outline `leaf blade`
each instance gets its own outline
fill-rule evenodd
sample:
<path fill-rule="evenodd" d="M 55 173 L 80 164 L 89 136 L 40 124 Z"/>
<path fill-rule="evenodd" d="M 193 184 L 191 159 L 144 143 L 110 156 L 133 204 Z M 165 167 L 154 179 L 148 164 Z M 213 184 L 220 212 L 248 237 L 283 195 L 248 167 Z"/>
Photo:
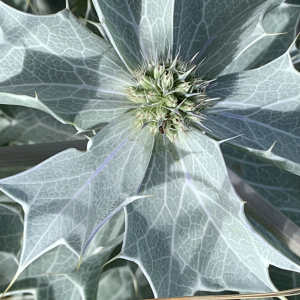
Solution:
<path fill-rule="evenodd" d="M 141 193 L 151 193 L 157 196 L 149 201 L 145 199 L 127 206 L 127 227 L 121 257 L 135 261 L 144 271 L 153 288 L 156 297 L 191 296 L 198 290 L 215 291 L 228 290 L 249 292 L 268 291 L 275 290 L 268 276 L 267 267 L 271 263 L 280 267 L 300 270 L 298 266 L 284 257 L 263 240 L 251 227 L 247 221 L 242 210 L 243 204 L 236 195 L 229 181 L 224 163 L 217 143 L 200 133 L 193 130 L 186 136 L 180 135 L 177 147 L 167 144 L 165 150 L 155 144 L 154 153 L 145 178 Z M 230 271 L 237 263 L 239 270 L 239 277 Z"/>
<path fill-rule="evenodd" d="M 93 236 L 108 218 L 118 211 L 131 199 L 144 175 L 152 150 L 153 138 L 150 131 L 136 133 L 133 127 L 133 118 L 130 114 L 126 114 L 114 123 L 107 126 L 94 138 L 89 150 L 85 153 L 72 149 L 66 150 L 35 167 L 18 175 L 1 180 L 0 185 L 2 190 L 22 205 L 25 212 L 25 224 L 24 243 L 20 265 L 22 270 L 35 259 L 58 244 L 64 244 L 62 238 L 67 239 L 77 255 L 82 254 Z M 129 160 L 127 154 L 138 163 L 138 168 Z M 105 186 L 100 182 L 106 182 Z"/>
<path fill-rule="evenodd" d="M 282 3 L 270 12 L 268 12 L 262 21 L 258 22 L 255 32 L 257 33 L 249 38 L 249 41 L 245 41 L 248 46 L 242 46 L 243 50 L 222 73 L 222 75 L 257 68 L 268 63 L 282 55 L 286 52 L 295 38 L 298 30 L 295 28 L 299 14 L 300 6 L 296 5 L 291 5 L 286 3 Z M 253 43 L 256 39 L 257 41 Z"/>
<path fill-rule="evenodd" d="M 236 137 L 227 142 L 239 147 L 250 148 L 262 151 L 267 151 L 276 142 L 272 150 L 274 154 L 290 161 L 290 165 L 286 164 L 289 169 L 292 169 L 291 164 L 299 165 L 298 149 L 300 138 L 299 128 L 295 125 L 298 119 L 299 106 L 298 106 L 300 75 L 294 68 L 288 53 L 286 53 L 272 62 L 258 69 L 219 77 L 218 84 L 208 94 L 222 98 L 213 107 L 204 112 L 207 118 L 204 123 L 211 131 L 212 135 L 220 139 L 224 139 Z M 295 169 L 300 168 L 295 165 Z M 255 155 L 254 151 L 251 152 Z"/>
<path fill-rule="evenodd" d="M 198 77 L 205 76 L 209 79 L 215 78 L 232 60 L 239 51 L 239 46 L 242 41 L 248 38 L 253 32 L 246 30 L 252 27 L 252 23 L 258 20 L 261 14 L 269 5 L 275 2 L 262 0 L 253 2 L 242 1 L 224 1 L 220 3 L 208 0 L 204 1 L 193 0 L 188 2 L 180 1 L 175 1 L 174 16 L 174 50 L 175 54 L 179 49 L 184 60 L 187 60 L 199 52 L 195 59 L 195 64 L 205 59 L 197 71 Z M 277 4 L 284 1 L 276 1 Z"/>
<path fill-rule="evenodd" d="M 139 1 L 130 1 L 126 0 L 122 2 L 118 2 L 109 0 L 93 0 L 97 12 L 100 20 L 104 23 L 104 27 L 112 43 L 122 59 L 131 71 L 136 71 L 139 66 L 143 65 L 144 58 L 148 62 L 158 57 L 166 58 L 168 52 L 172 50 L 173 34 L 173 10 L 174 0 L 156 1 L 143 0 Z"/>
<path fill-rule="evenodd" d="M 0 14 L 1 36 L 0 45 L 3 56 L 0 61 L 0 104 L 22 105 L 40 109 L 49 113 L 61 122 L 73 124 L 78 128 L 82 130 L 90 129 L 101 123 L 110 121 L 127 111 L 133 105 L 126 99 L 124 90 L 126 85 L 135 85 L 134 81 L 110 44 L 92 33 L 83 26 L 79 22 L 67 9 L 50 16 L 36 16 L 23 13 L 15 10 L 1 2 L 0 7 Z M 14 65 L 14 68 L 5 68 L 7 64 Z"/>

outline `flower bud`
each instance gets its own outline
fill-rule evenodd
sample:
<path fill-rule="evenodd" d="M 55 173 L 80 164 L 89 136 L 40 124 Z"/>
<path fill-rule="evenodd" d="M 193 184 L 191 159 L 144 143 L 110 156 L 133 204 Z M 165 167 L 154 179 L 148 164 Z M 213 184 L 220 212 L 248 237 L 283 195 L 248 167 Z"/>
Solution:
<path fill-rule="evenodd" d="M 162 75 L 161 85 L 162 85 L 163 90 L 167 90 L 171 88 L 173 86 L 174 82 L 174 80 L 172 72 L 168 72 L 167 74 Z"/>
<path fill-rule="evenodd" d="M 153 73 L 154 79 L 156 79 L 162 75 L 165 71 L 165 66 L 163 65 L 164 66 L 158 65 L 156 65 L 154 69 L 154 75 Z"/>
<path fill-rule="evenodd" d="M 144 118 L 144 114 L 143 111 L 139 110 L 137 110 L 135 114 L 136 119 L 139 119 L 140 120 Z"/>
<path fill-rule="evenodd" d="M 172 123 L 174 124 L 178 124 L 182 122 L 182 118 L 178 115 L 174 116 L 172 119 Z"/>
<path fill-rule="evenodd" d="M 162 120 L 166 119 L 168 112 L 168 110 L 162 107 L 158 107 L 156 111 L 156 114 L 158 119 L 162 119 Z"/>
<path fill-rule="evenodd" d="M 154 90 L 153 91 L 149 91 L 147 94 L 147 97 L 148 101 L 153 102 L 151 103 L 159 102 L 161 100 L 161 96 Z"/>
<path fill-rule="evenodd" d="M 182 132 L 186 130 L 186 129 L 183 125 L 183 123 L 178 123 L 180 124 L 174 124 L 174 126 L 177 131 L 181 131 Z"/>
<path fill-rule="evenodd" d="M 172 94 L 171 94 L 166 97 L 165 98 L 165 103 L 167 107 L 169 107 L 173 108 L 177 106 L 177 98 Z"/>
<path fill-rule="evenodd" d="M 139 80 L 140 85 L 145 89 L 147 90 L 152 89 L 153 89 L 153 87 L 150 77 L 146 76 L 141 76 L 141 78 Z"/>
<path fill-rule="evenodd" d="M 150 131 L 154 134 L 158 133 L 158 127 L 157 122 L 153 121 L 151 121 L 148 125 Z"/>
<path fill-rule="evenodd" d="M 187 82 L 183 82 L 179 84 L 175 87 L 175 91 L 179 93 L 187 93 L 190 89 L 190 84 Z"/>
<path fill-rule="evenodd" d="M 144 119 L 148 120 L 146 121 L 150 121 L 154 120 L 154 116 L 153 115 L 150 111 L 146 111 L 144 114 Z"/>
<path fill-rule="evenodd" d="M 186 99 L 180 107 L 181 110 L 184 111 L 193 111 L 195 107 L 195 106 L 194 102 L 187 100 Z"/>
<path fill-rule="evenodd" d="M 136 103 L 145 103 L 147 102 L 145 96 L 144 92 L 142 91 L 137 90 L 135 89 L 136 90 L 131 89 L 128 94 L 128 98 L 132 101 Z"/>

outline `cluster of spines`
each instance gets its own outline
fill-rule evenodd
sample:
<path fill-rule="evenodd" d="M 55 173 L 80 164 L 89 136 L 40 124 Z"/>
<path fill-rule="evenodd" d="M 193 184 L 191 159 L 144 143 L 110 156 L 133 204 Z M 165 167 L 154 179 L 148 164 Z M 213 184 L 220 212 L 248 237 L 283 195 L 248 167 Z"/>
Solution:
<path fill-rule="evenodd" d="M 166 135 L 173 143 L 176 139 L 179 131 L 187 131 L 190 120 L 199 122 L 203 119 L 200 112 L 207 103 L 213 99 L 208 99 L 205 92 L 208 82 L 200 78 L 195 78 L 195 71 L 198 65 L 193 65 L 191 60 L 187 63 L 180 60 L 177 55 L 174 60 L 169 59 L 165 62 L 154 62 L 140 68 L 134 75 L 138 82 L 138 86 L 131 86 L 127 88 L 128 98 L 139 105 L 135 112 L 136 119 L 135 126 L 140 127 L 147 126 L 153 134 L 160 133 Z"/>

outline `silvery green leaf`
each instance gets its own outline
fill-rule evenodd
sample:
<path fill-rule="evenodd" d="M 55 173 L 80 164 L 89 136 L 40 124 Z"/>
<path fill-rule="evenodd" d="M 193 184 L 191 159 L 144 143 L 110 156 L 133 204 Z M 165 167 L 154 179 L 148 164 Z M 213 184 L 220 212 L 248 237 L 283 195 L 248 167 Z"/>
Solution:
<path fill-rule="evenodd" d="M 295 168 L 299 168 L 300 134 L 299 126 L 295 125 L 299 121 L 300 75 L 294 68 L 288 53 L 285 54 L 268 64 L 258 69 L 244 72 L 221 76 L 217 80 L 217 84 L 207 93 L 213 97 L 220 97 L 213 107 L 207 109 L 204 113 L 206 117 L 205 126 L 211 130 L 211 134 L 220 139 L 234 138 L 227 142 L 236 145 L 240 147 L 251 148 L 263 151 L 268 150 L 276 142 L 272 150 L 274 154 L 290 161 L 290 165 L 294 164 Z"/>
<path fill-rule="evenodd" d="M 10 282 L 14 276 L 17 270 L 18 266 L 18 262 L 14 254 L 12 253 L 4 252 L 0 252 L 0 267 L 1 265 L 0 272 L 0 296 L 2 292 L 2 287 L 6 287 Z"/>
<path fill-rule="evenodd" d="M 62 275 L 48 275 L 53 272 L 58 273 L 70 272 L 78 263 L 77 256 L 64 246 L 59 246 L 46 253 L 31 264 L 20 276 L 6 295 L 15 295 L 21 292 L 31 293 L 34 297 L 35 300 L 48 300 L 52 299 L 59 300 L 68 299 L 71 295 L 72 299 L 84 300 L 80 296 L 79 288 L 67 278 Z M 14 267 L 10 275 L 11 275 L 9 279 L 1 285 L 1 292 L 5 289 L 13 277 L 17 269 L 17 261 L 15 258 L 14 263 L 11 263 L 11 267 Z"/>
<path fill-rule="evenodd" d="M 300 220 L 299 216 L 300 206 L 299 196 L 300 194 L 299 177 L 262 161 L 242 151 L 224 144 L 222 144 L 222 152 L 227 166 L 237 174 L 247 183 L 269 201 L 278 209 L 298 225 L 300 225 Z M 271 267 L 270 272 L 271 279 L 279 290 L 285 290 L 299 287 L 300 279 L 299 273 L 291 272 L 277 268 Z M 252 222 L 258 229 L 260 233 L 266 237 L 266 233 L 264 228 Z M 279 245 L 279 241 L 273 238 L 277 248 Z M 299 299 L 299 296 L 294 296 L 294 300 Z"/>
<path fill-rule="evenodd" d="M 271 280 L 279 291 L 282 291 L 299 287 L 299 283 L 300 279 L 299 273 L 278 268 L 271 265 L 269 268 L 269 272 Z M 273 235 L 257 222 L 251 218 L 252 217 L 247 216 L 252 225 L 255 229 L 258 232 L 276 248 L 281 250 L 283 254 L 289 257 L 294 257 L 299 262 L 299 258 L 282 244 Z M 300 299 L 299 295 L 295 296 L 287 297 L 296 300 Z M 276 297 L 271 299 L 276 300 Z"/>
<path fill-rule="evenodd" d="M 18 106 L 1 106 L 1 110 L 9 117 L 8 125 L 4 129 L 0 130 L 0 145 L 11 144 L 24 144 L 47 143 L 58 141 L 65 141 L 71 139 L 78 139 L 81 137 L 76 135 L 77 131 L 73 126 L 61 123 L 50 115 L 35 109 Z"/>
<path fill-rule="evenodd" d="M 260 32 L 260 37 L 256 35 L 252 36 L 251 35 L 252 41 L 246 40 L 245 46 L 241 46 L 243 50 L 222 73 L 222 75 L 256 68 L 266 64 L 285 53 L 292 43 L 297 34 L 296 25 L 299 18 L 300 10 L 300 5 L 292 5 L 283 3 L 268 13 L 267 13 L 263 20 L 259 20 L 255 33 Z M 273 35 L 277 33 L 279 35 Z M 247 43 L 249 47 L 246 47 Z"/>
<path fill-rule="evenodd" d="M 79 272 L 76 272 L 76 269 L 72 272 L 65 275 L 68 278 L 78 286 L 81 287 L 81 292 L 82 300 L 96 300 L 97 298 L 98 286 L 101 275 L 103 270 L 103 266 L 107 261 L 109 252 L 104 251 L 99 253 L 101 254 L 90 256 L 80 267 Z"/>
<path fill-rule="evenodd" d="M 17 254 L 18 251 L 20 250 L 23 231 L 23 223 L 21 218 L 20 211 L 12 206 L 6 206 L 0 203 L 0 225 L 1 223 L 0 230 L 0 251 L 5 252 Z"/>
<path fill-rule="evenodd" d="M 10 202 L 14 203 L 14 201 L 10 199 L 7 195 L 1 192 L 0 193 L 0 203 Z"/>
<path fill-rule="evenodd" d="M 200 132 L 193 129 L 186 135 L 181 132 L 175 146 L 167 140 L 164 148 L 160 137 L 156 141 L 152 158 L 141 189 L 140 194 L 154 194 L 154 198 L 139 200 L 127 206 L 127 227 L 121 256 L 137 263 L 144 272 L 154 290 L 154 296 L 159 297 L 168 297 L 186 295 L 192 295 L 199 290 L 215 292 L 225 290 L 249 292 L 264 292 L 276 290 L 269 278 L 268 269 L 270 264 L 283 268 L 299 272 L 300 267 L 276 250 L 259 236 L 248 223 L 243 212 L 243 203 L 237 196 L 229 180 L 225 164 L 218 143 Z"/>
<path fill-rule="evenodd" d="M 299 197 L 300 193 L 299 176 L 293 174 L 284 170 L 280 169 L 254 157 L 244 152 L 224 144 L 222 146 L 222 152 L 227 166 L 231 169 L 247 183 L 279 210 L 299 226 L 300 226 L 300 217 L 299 213 L 300 209 L 300 201 Z"/>
<path fill-rule="evenodd" d="M 253 156 L 255 156 L 259 158 L 265 162 L 271 165 L 275 166 L 279 168 L 295 174 L 299 176 L 300 176 L 300 165 L 294 162 L 283 157 L 277 155 L 272 152 L 273 149 L 276 144 L 275 142 L 267 151 L 244 147 L 240 148 L 241 149 L 245 152 Z"/>
<path fill-rule="evenodd" d="M 124 212 L 122 209 L 121 211 L 117 213 L 108 220 L 103 226 L 96 234 L 94 238 L 92 239 L 88 248 L 87 247 L 86 256 L 87 256 L 98 253 L 100 251 L 101 251 L 111 243 L 117 241 L 117 239 L 121 234 L 123 237 L 124 227 Z"/>
<path fill-rule="evenodd" d="M 154 298 L 150 287 L 147 281 L 140 268 L 137 268 L 136 264 L 132 262 L 126 261 L 118 260 L 114 262 L 120 262 L 114 266 L 116 267 L 110 268 L 103 273 L 100 280 L 98 290 L 97 300 L 130 300 L 147 299 Z"/>
<path fill-rule="evenodd" d="M 97 300 L 104 300 L 108 299 L 113 300 L 137 300 L 136 290 L 135 283 L 134 285 L 135 276 L 132 270 L 128 264 L 122 266 L 110 269 L 105 272 L 101 278 L 99 284 L 98 291 Z"/>
<path fill-rule="evenodd" d="M 103 28 L 102 24 L 100 22 L 94 6 L 91 0 L 78 0 L 74 1 L 70 1 L 69 3 L 70 9 L 75 16 L 79 16 L 79 20 L 80 22 L 94 33 L 100 37 L 106 39 L 104 40 L 108 40 Z M 84 18 L 81 17 L 84 16 Z"/>
<path fill-rule="evenodd" d="M 40 264 L 36 266 L 33 274 L 31 273 L 34 263 L 28 267 L 28 273 L 25 269 L 25 276 L 21 275 L 18 281 L 12 287 L 12 291 L 20 291 L 24 285 L 25 287 L 34 289 L 38 300 L 50 299 L 61 300 L 69 299 L 90 300 L 96 299 L 99 281 L 103 270 L 102 266 L 106 262 L 111 250 L 100 252 L 102 253 L 90 257 L 82 263 L 78 271 L 76 269 L 76 256 L 72 257 L 72 261 L 70 265 L 70 260 L 67 256 L 71 252 L 63 246 L 66 255 L 64 257 L 61 252 L 57 253 L 54 248 L 52 251 L 52 257 L 46 254 L 39 258 L 36 262 Z M 46 273 L 50 275 L 39 275 L 34 273 L 39 271 L 47 265 L 51 264 L 52 261 L 52 266 Z M 60 270 L 55 272 L 60 267 L 60 263 L 62 263 L 66 266 Z M 65 262 L 63 262 L 62 258 L 65 258 Z M 73 266 L 74 269 L 69 269 Z"/>
<path fill-rule="evenodd" d="M 31 277 L 32 278 L 42 275 L 47 274 L 61 274 L 70 272 L 78 266 L 78 257 L 69 249 L 65 245 L 61 245 L 56 247 L 45 253 L 37 259 L 31 263 L 29 267 L 25 269 L 19 277 L 18 280 L 20 280 Z"/>
<path fill-rule="evenodd" d="M 99 251 L 94 254 L 90 254 L 83 262 L 80 266 L 79 270 L 75 268 L 72 272 L 69 272 L 63 275 L 70 280 L 75 286 L 79 287 L 81 298 L 83 300 L 96 300 L 97 298 L 99 281 L 101 277 L 104 266 L 107 262 L 113 251 L 118 243 L 110 242 L 110 245 L 105 245 L 106 247 L 102 250 Z M 99 236 L 98 239 L 99 242 Z"/>
<path fill-rule="evenodd" d="M 250 27 L 254 29 L 252 24 L 257 22 L 260 16 L 269 5 L 274 4 L 273 0 L 242 1 L 238 0 L 231 1 L 225 0 L 221 2 L 208 0 L 202 1 L 193 0 L 189 1 L 175 1 L 174 16 L 174 46 L 173 51 L 175 52 L 179 50 L 184 60 L 189 59 L 199 51 L 194 63 L 198 63 L 204 59 L 204 61 L 196 73 L 200 76 L 206 76 L 206 78 L 214 78 L 229 64 L 240 50 L 239 45 L 253 33 L 247 29 Z M 277 5 L 283 1 L 276 1 Z"/>
<path fill-rule="evenodd" d="M 45 276 L 39 276 L 32 278 L 28 278 L 21 280 L 17 281 L 5 295 L 5 296 L 12 297 L 12 300 L 14 300 L 13 296 L 16 296 L 21 293 L 25 294 L 27 294 L 26 300 L 31 296 L 33 300 L 64 300 L 69 298 L 73 300 L 86 300 L 81 297 L 80 293 L 80 289 L 69 280 L 61 276 L 43 275 Z M 4 287 L 0 287 L 1 289 Z"/>
<path fill-rule="evenodd" d="M 56 245 L 65 243 L 63 239 L 67 239 L 70 244 L 78 255 L 84 253 L 88 245 L 101 226 L 113 215 L 129 202 L 135 199 L 136 191 L 145 173 L 151 155 L 153 143 L 153 136 L 149 130 L 138 130 L 133 127 L 134 118 L 129 112 L 101 130 L 90 142 L 87 152 L 83 152 L 73 149 L 66 150 L 52 157 L 33 168 L 20 174 L 0 180 L 0 189 L 22 205 L 25 213 L 25 222 L 24 241 L 19 273 L 35 259 Z"/>
<path fill-rule="evenodd" d="M 168 51 L 172 50 L 173 36 L 173 12 L 174 0 L 159 0 L 155 1 L 147 0 L 140 0 L 136 1 L 128 0 L 121 1 L 107 0 L 93 0 L 94 5 L 98 14 L 100 20 L 111 42 L 128 68 L 134 71 L 139 66 L 143 64 L 143 57 L 148 61 L 157 57 L 166 57 Z"/>
<path fill-rule="evenodd" d="M 0 104 L 20 105 L 39 109 L 50 114 L 62 122 L 73 124 L 78 128 L 83 130 L 91 128 L 101 123 L 110 121 L 122 114 L 133 104 L 124 98 L 124 86 L 135 84 L 133 80 L 111 45 L 107 42 L 93 34 L 83 26 L 79 22 L 67 9 L 56 14 L 48 16 L 35 16 L 20 12 L 0 2 L 0 31 L 1 35 L 0 44 L 1 53 L 0 66 Z M 15 66 L 7 69 L 7 64 Z"/>
<path fill-rule="evenodd" d="M 110 269 L 104 272 L 99 283 L 98 291 L 97 300 L 133 300 L 137 299 L 135 289 L 133 282 L 134 278 L 134 274 L 128 265 L 125 265 L 120 267 Z"/>
<path fill-rule="evenodd" d="M 47 300 L 53 299 L 57 300 L 72 299 L 88 300 L 96 299 L 99 281 L 102 271 L 102 266 L 107 260 L 113 248 L 107 249 L 96 255 L 89 256 L 81 265 L 77 271 L 78 260 L 77 256 L 64 246 L 59 246 L 42 255 L 28 266 L 21 274 L 9 291 L 7 295 L 13 295 L 22 291 L 26 290 L 36 295 L 35 300 Z M 17 267 L 17 259 L 11 260 L 9 256 L 0 254 L 0 260 L 3 256 L 3 263 L 10 263 L 12 271 L 4 274 L 0 273 L 0 278 L 6 274 L 12 275 L 5 280 L 1 281 L 1 289 L 5 289 L 16 271 Z"/>
<path fill-rule="evenodd" d="M 142 270 L 138 267 L 135 271 L 134 273 L 135 275 L 135 279 L 138 286 L 137 289 L 137 298 L 140 299 L 150 299 L 154 298 L 152 289 L 149 284 L 149 283 Z"/>

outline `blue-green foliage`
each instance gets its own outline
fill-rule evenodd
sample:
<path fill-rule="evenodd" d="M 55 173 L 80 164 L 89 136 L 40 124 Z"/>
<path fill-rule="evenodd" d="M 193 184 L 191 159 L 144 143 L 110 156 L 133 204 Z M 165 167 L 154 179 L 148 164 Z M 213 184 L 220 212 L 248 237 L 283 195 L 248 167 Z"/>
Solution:
<path fill-rule="evenodd" d="M 259 234 L 250 224 L 244 213 L 244 203 L 234 190 L 227 172 L 228 166 L 268 200 L 299 225 L 300 125 L 300 75 L 293 65 L 299 62 L 299 52 L 294 41 L 297 34 L 300 1 L 264 0 L 202 0 L 116 0 L 71 1 L 61 12 L 41 0 L 25 4 L 15 0 L 8 5 L 0 0 L 0 146 L 48 143 L 85 139 L 82 133 L 89 137 L 86 152 L 68 149 L 21 173 L 6 177 L 21 170 L 12 168 L 0 170 L 0 270 L 0 294 L 8 288 L 7 294 L 22 298 L 27 292 L 36 299 L 121 300 L 172 297 L 226 291 L 246 293 L 277 291 L 269 275 L 269 265 L 278 267 L 272 274 L 275 283 L 281 275 L 285 282 L 277 288 L 289 286 L 299 281 L 300 265 L 291 253 L 277 250 L 284 247 L 261 228 Z M 42 12 L 55 13 L 43 16 L 35 15 Z M 184 73 L 190 65 L 192 74 Z"/>

